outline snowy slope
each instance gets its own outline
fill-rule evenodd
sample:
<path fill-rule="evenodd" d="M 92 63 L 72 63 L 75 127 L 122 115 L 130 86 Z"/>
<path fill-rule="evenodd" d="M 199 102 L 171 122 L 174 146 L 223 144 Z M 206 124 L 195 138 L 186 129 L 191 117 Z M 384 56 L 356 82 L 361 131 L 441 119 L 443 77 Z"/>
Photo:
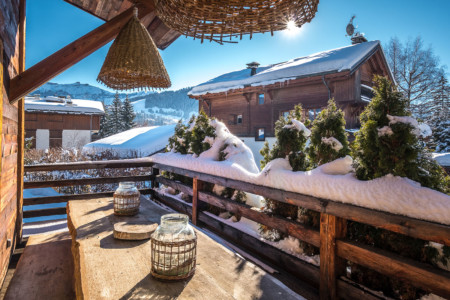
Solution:
<path fill-rule="evenodd" d="M 380 44 L 378 40 L 316 53 L 308 56 L 298 58 L 285 62 L 257 68 L 257 74 L 250 76 L 250 70 L 246 69 L 241 70 L 222 75 L 198 86 L 193 88 L 189 93 L 191 95 L 202 95 L 208 93 L 215 93 L 229 91 L 229 90 L 242 88 L 245 86 L 258 86 L 271 84 L 299 78 L 299 77 L 352 70 L 366 57 L 372 53 Z"/>
<path fill-rule="evenodd" d="M 120 157 L 125 158 L 133 154 L 137 154 L 139 157 L 144 156 L 148 156 L 165 148 L 168 143 L 168 139 L 174 134 L 175 125 L 166 125 L 164 126 L 139 127 L 104 138 L 88 144 L 83 147 L 83 152 L 92 153 L 98 153 L 106 150 L 110 150 L 117 153 Z"/>

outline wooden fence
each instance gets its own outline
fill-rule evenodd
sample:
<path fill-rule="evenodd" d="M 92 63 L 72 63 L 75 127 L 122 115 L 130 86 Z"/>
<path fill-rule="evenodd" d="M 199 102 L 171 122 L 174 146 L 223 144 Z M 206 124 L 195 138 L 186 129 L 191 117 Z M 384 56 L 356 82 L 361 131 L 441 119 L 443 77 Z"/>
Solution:
<path fill-rule="evenodd" d="M 378 296 L 348 279 L 345 275 L 346 261 L 353 262 L 388 276 L 403 280 L 423 289 L 445 298 L 450 298 L 450 272 L 389 252 L 346 239 L 347 220 L 359 222 L 405 235 L 450 246 L 450 226 L 411 218 L 300 194 L 179 168 L 160 164 L 153 164 L 145 160 L 133 159 L 128 160 L 56 164 L 25 167 L 25 172 L 63 170 L 74 170 L 112 168 L 151 167 L 150 175 L 127 177 L 77 179 L 72 181 L 25 183 L 25 188 L 63 185 L 119 182 L 123 180 L 150 180 L 153 188 L 142 191 L 151 194 L 153 199 L 191 216 L 193 224 L 208 228 L 228 240 L 253 254 L 264 262 L 282 269 L 300 279 L 314 290 L 305 288 L 304 293 L 307 298 L 334 299 L 340 298 L 353 299 L 380 299 Z M 201 209 L 204 202 L 240 215 L 256 222 L 278 230 L 320 248 L 320 267 L 307 263 L 229 225 L 219 218 L 215 218 Z M 268 215 L 254 210 L 249 206 L 202 190 L 204 183 L 211 183 L 259 195 L 282 202 L 313 210 L 320 213 L 320 230 L 277 216 Z M 97 197 L 104 197 L 106 193 L 24 199 L 24 205 L 61 202 Z M 188 203 L 158 190 L 160 183 L 192 196 L 192 203 Z M 193 179 L 193 187 L 161 176 L 160 170 L 182 175 Z M 43 212 L 33 212 L 34 215 L 47 215 Z"/>

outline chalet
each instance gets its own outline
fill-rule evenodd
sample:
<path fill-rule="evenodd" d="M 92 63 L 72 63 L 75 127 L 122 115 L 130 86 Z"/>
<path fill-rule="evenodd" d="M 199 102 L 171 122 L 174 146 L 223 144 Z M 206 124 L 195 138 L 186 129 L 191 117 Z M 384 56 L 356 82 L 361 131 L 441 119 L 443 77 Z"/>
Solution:
<path fill-rule="evenodd" d="M 46 149 L 56 147 L 69 148 L 74 147 L 79 148 L 92 141 L 92 137 L 100 128 L 100 119 L 104 112 L 104 108 L 102 103 L 98 101 L 74 99 L 50 96 L 43 98 L 34 96 L 25 98 L 25 138 L 32 138 L 32 147 L 38 149 Z"/>
<path fill-rule="evenodd" d="M 322 108 L 326 106 L 328 99 L 334 98 L 337 104 L 344 112 L 348 130 L 359 127 L 359 115 L 372 97 L 372 79 L 375 74 L 387 76 L 394 81 L 379 41 L 370 41 L 318 53 L 284 62 L 261 67 L 255 62 L 248 64 L 248 68 L 228 73 L 208 81 L 193 88 L 189 93 L 190 97 L 199 100 L 201 106 L 205 112 L 225 122 L 232 133 L 241 137 L 252 149 L 258 161 L 260 149 L 263 141 L 274 142 L 274 123 L 280 116 L 284 115 L 297 104 L 301 103 L 304 109 L 304 114 L 313 119 Z"/>

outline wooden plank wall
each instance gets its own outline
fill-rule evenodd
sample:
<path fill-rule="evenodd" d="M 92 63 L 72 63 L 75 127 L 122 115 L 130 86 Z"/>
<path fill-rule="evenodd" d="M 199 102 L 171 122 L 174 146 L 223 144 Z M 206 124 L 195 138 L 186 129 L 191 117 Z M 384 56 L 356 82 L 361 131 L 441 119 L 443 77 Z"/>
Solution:
<path fill-rule="evenodd" d="M 20 36 L 19 31 L 20 13 L 19 9 L 24 2 L 17 0 L 11 0 L 7 1 L 0 1 L 0 38 L 3 43 L 4 47 L 3 53 L 1 57 L 3 76 L 1 80 L 1 92 L 3 100 L 1 104 L 2 113 L 1 140 L 1 167 L 0 210 L 0 283 L 3 281 L 10 257 L 14 239 L 14 233 L 18 208 L 17 196 L 18 146 L 18 136 L 19 132 L 18 119 L 18 105 L 9 105 L 8 92 L 10 78 L 14 77 L 20 71 L 19 42 Z M 11 243 L 6 242 L 10 239 Z"/>
<path fill-rule="evenodd" d="M 100 116 L 96 115 L 76 115 L 62 114 L 40 113 L 33 113 L 25 112 L 25 131 L 35 131 L 36 129 L 63 130 L 100 130 Z M 91 116 L 92 118 L 92 124 L 91 121 Z"/>

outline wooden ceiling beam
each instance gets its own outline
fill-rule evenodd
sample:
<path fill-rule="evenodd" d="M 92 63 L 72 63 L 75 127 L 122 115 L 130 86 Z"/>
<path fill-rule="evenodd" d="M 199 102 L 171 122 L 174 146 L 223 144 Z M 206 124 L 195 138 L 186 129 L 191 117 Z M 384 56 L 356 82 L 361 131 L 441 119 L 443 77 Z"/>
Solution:
<path fill-rule="evenodd" d="M 68 45 L 13 78 L 10 83 L 9 94 L 10 103 L 14 103 L 51 79 L 61 73 L 100 48 L 115 38 L 121 29 L 129 20 L 133 13 L 133 9 L 131 8 Z M 138 17 L 143 18 L 149 14 L 149 11 L 141 9 Z"/>

